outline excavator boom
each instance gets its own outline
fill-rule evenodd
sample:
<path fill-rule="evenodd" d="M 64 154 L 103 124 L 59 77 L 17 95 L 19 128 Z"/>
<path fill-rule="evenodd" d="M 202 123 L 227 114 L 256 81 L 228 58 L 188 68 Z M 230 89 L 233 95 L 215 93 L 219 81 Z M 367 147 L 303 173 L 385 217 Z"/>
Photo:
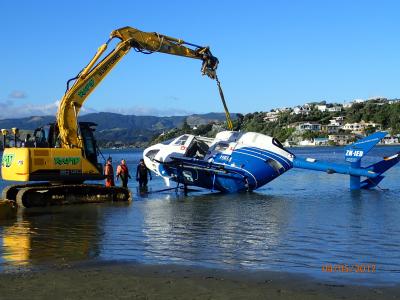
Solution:
<path fill-rule="evenodd" d="M 127 53 L 133 48 L 137 51 L 148 54 L 149 53 L 157 52 L 197 59 L 202 60 L 202 65 L 201 72 L 212 79 L 216 79 L 216 71 L 218 64 L 218 59 L 212 55 L 208 47 L 204 47 L 185 42 L 182 40 L 159 34 L 154 32 L 150 33 L 141 31 L 131 27 L 125 27 L 112 31 L 110 38 L 105 44 L 101 45 L 93 58 L 85 68 L 73 80 L 75 81 L 71 88 L 68 88 L 60 103 L 59 109 L 57 115 L 61 146 L 64 148 L 82 148 L 82 142 L 77 119 L 80 109 L 84 102 L 97 86 Z M 98 61 L 102 55 L 106 50 L 109 43 L 113 38 L 118 38 L 120 41 L 114 49 L 103 59 Z"/>

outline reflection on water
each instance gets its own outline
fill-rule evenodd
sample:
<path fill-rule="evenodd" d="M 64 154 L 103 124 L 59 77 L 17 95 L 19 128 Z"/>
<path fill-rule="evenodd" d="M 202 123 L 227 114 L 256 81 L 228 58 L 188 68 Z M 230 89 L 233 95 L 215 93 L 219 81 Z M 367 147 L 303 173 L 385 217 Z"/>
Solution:
<path fill-rule="evenodd" d="M 99 222 L 101 225 L 101 217 L 97 214 L 96 204 L 91 207 L 87 206 L 77 211 L 74 209 L 57 207 L 38 210 L 34 209 L 20 212 L 16 221 L 12 224 L 3 226 L 2 235 L 2 261 L 4 265 L 13 265 L 17 266 L 26 265 L 34 265 L 47 262 L 63 263 L 69 261 L 85 260 L 90 257 L 94 257 L 98 255 L 99 238 L 102 234 L 98 227 Z"/>
<path fill-rule="evenodd" d="M 15 221 L 1 221 L 0 268 L 27 267 L 48 264 L 62 264 L 75 261 L 100 260 L 124 260 L 148 263 L 174 263 L 223 268 L 238 268 L 302 272 L 321 277 L 325 276 L 339 280 L 364 280 L 368 282 L 398 282 L 400 278 L 400 255 L 397 248 L 400 243 L 400 204 L 398 198 L 400 187 L 398 181 L 400 170 L 398 166 L 388 172 L 388 176 L 382 183 L 381 190 L 350 192 L 348 188 L 348 177 L 336 174 L 330 175 L 302 170 L 292 170 L 257 192 L 233 195 L 213 194 L 194 192 L 187 197 L 173 191 L 158 193 L 151 192 L 165 188 L 160 178 L 155 178 L 150 182 L 150 193 L 142 196 L 136 189 L 136 181 L 128 183 L 136 198 L 131 204 L 93 204 L 20 211 Z M 321 267 L 325 264 L 362 264 L 376 264 L 376 274 L 322 274 Z M 341 161 L 343 153 L 339 151 L 332 156 L 332 148 L 320 149 L 296 149 L 297 153 L 314 156 L 321 159 Z M 133 171 L 141 153 L 114 153 L 114 162 L 123 157 Z M 386 147 L 375 149 L 371 157 L 376 160 L 399 149 Z"/>
<path fill-rule="evenodd" d="M 3 254 L 3 260 L 9 263 L 17 266 L 29 264 L 30 242 L 29 224 L 22 221 L 14 224 L 11 226 L 6 228 L 2 233 L 3 239 L 2 238 Z"/>

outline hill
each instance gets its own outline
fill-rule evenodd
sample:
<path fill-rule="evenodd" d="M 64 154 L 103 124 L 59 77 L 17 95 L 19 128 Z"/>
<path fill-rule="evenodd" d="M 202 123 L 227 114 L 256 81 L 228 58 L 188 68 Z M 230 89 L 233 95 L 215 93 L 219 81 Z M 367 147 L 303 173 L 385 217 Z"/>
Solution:
<path fill-rule="evenodd" d="M 79 120 L 98 124 L 95 134 L 100 146 L 112 143 L 123 144 L 136 144 L 147 143 L 155 136 L 172 129 L 181 127 L 185 120 L 189 126 L 196 126 L 203 125 L 215 122 L 220 122 L 225 120 L 225 113 L 217 113 L 197 114 L 186 116 L 159 117 L 155 116 L 147 116 L 125 115 L 115 113 L 102 112 L 98 113 L 92 113 L 80 116 Z M 55 116 L 31 116 L 33 117 L 22 118 L 6 119 L 0 120 L 0 128 L 5 128 L 9 129 L 13 127 L 17 127 L 21 130 L 31 130 L 55 121 Z"/>

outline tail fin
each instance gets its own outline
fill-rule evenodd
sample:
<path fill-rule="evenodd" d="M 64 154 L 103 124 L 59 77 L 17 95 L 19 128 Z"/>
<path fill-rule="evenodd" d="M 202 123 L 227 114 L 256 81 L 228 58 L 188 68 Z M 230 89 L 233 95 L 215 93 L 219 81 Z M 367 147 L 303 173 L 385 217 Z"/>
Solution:
<path fill-rule="evenodd" d="M 373 134 L 357 141 L 351 145 L 345 148 L 345 160 L 350 163 L 351 168 L 361 168 L 361 161 L 362 157 L 368 153 L 380 140 L 386 136 L 387 132 L 377 132 Z M 360 176 L 350 175 L 350 190 L 360 190 L 364 185 L 364 188 L 369 188 L 371 181 L 370 179 L 362 182 Z M 384 178 L 379 179 L 375 179 L 377 183 L 374 186 Z"/>
<path fill-rule="evenodd" d="M 363 156 L 364 156 L 383 138 L 387 135 L 387 132 L 378 132 L 359 140 L 345 148 L 345 159 L 347 162 L 354 163 L 359 162 Z"/>

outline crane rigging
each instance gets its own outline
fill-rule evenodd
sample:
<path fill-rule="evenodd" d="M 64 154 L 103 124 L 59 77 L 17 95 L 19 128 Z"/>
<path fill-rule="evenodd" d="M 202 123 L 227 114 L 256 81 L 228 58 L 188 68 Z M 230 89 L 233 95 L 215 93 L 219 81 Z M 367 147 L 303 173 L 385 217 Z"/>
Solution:
<path fill-rule="evenodd" d="M 216 72 L 219 61 L 211 52 L 209 48 L 186 42 L 182 40 L 154 32 L 146 32 L 130 27 L 123 27 L 112 32 L 107 42 L 101 45 L 94 56 L 78 75 L 67 81 L 67 89 L 60 102 L 56 116 L 56 122 L 36 129 L 34 133 L 34 140 L 31 146 L 18 148 L 16 141 L 17 130 L 14 130 L 14 147 L 4 148 L 2 163 L 2 179 L 13 181 L 38 181 L 42 183 L 31 183 L 7 186 L 3 191 L 3 198 L 16 201 L 19 205 L 28 207 L 70 202 L 79 202 L 81 198 L 88 198 L 98 195 L 111 195 L 115 199 L 124 199 L 130 196 L 126 189 L 116 187 L 106 188 L 101 185 L 83 184 L 87 180 L 99 180 L 104 178 L 102 166 L 97 159 L 97 147 L 93 132 L 96 124 L 88 122 L 78 122 L 78 115 L 85 101 L 108 74 L 132 48 L 137 52 L 148 54 L 156 52 L 202 60 L 201 73 L 216 81 L 226 114 L 228 127 L 231 131 L 232 124 L 220 84 Z M 120 41 L 105 57 L 101 59 L 113 38 Z M 8 132 L 4 129 L 3 136 Z"/>

